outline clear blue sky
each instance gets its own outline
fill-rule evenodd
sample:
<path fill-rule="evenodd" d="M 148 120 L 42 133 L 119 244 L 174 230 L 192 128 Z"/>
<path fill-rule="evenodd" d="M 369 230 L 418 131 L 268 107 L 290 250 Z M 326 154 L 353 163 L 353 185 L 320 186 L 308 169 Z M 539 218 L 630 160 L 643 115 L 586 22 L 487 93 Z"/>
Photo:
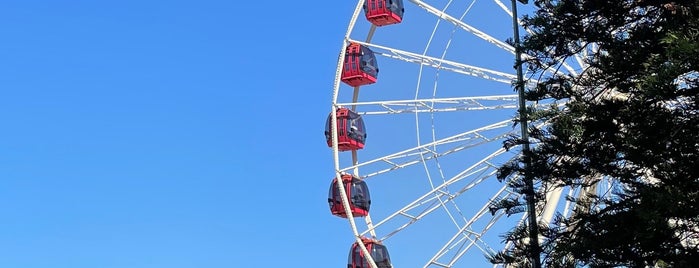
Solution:
<path fill-rule="evenodd" d="M 50 268 L 302 267 L 346 267 L 347 254 L 352 240 L 347 222 L 331 216 L 325 200 L 333 171 L 332 154 L 324 143 L 323 124 L 330 109 L 332 85 L 339 48 L 355 1 L 135 1 L 66 1 L 4 0 L 0 12 L 0 267 Z M 388 38 L 412 35 L 411 27 L 397 28 Z M 410 264 L 409 256 L 391 256 Z M 391 77 L 388 66 L 382 75 Z M 483 27 L 489 27 L 489 20 L 482 20 Z M 392 75 L 407 77 L 396 70 Z M 426 37 L 431 29 L 421 29 Z M 425 45 L 416 42 L 417 51 Z M 412 88 L 415 81 L 405 81 Z"/>
<path fill-rule="evenodd" d="M 327 227 L 332 220 L 325 201 L 332 171 L 331 156 L 323 141 L 322 127 L 330 105 L 332 81 L 340 42 L 354 3 L 301 4 L 291 1 L 60 1 L 6 0 L 0 7 L 0 254 L 0 267 L 50 267 L 54 268 L 107 267 L 299 267 L 312 261 L 315 267 L 344 266 L 350 239 L 347 229 Z"/>

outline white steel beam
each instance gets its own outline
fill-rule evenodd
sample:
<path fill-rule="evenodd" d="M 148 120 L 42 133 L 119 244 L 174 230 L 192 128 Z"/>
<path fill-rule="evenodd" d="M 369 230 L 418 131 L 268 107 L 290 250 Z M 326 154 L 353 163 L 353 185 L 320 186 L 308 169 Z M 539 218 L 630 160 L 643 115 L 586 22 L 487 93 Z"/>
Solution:
<path fill-rule="evenodd" d="M 339 170 L 341 172 L 348 172 L 356 168 L 376 164 L 388 164 L 387 168 L 363 175 L 362 178 L 366 178 L 396 169 L 405 167 L 438 157 L 440 157 L 485 143 L 503 139 L 509 134 L 513 132 L 512 128 L 513 122 L 509 119 L 500 122 L 435 141 L 385 156 L 356 164 Z M 457 143 L 454 147 L 441 151 L 435 151 L 434 147 Z M 508 129 L 497 133 L 490 133 L 490 130 L 495 130 L 498 129 Z"/>
<path fill-rule="evenodd" d="M 385 218 L 374 225 L 374 228 L 377 228 L 399 216 L 408 217 L 408 221 L 385 236 L 382 240 L 386 239 L 394 235 L 439 208 L 443 203 L 438 200 L 450 201 L 495 175 L 497 169 L 487 162 L 506 152 L 504 148 L 500 148 L 476 163 L 462 171 L 440 185 L 429 191 L 417 199 Z M 448 187 L 467 178 L 473 178 L 470 182 L 457 191 L 449 194 Z M 410 212 L 419 208 L 423 209 L 415 215 L 412 215 Z M 368 230 L 362 233 L 367 233 L 372 230 Z"/>
<path fill-rule="evenodd" d="M 517 95 L 503 95 L 499 96 L 487 96 L 471 97 L 426 99 L 404 100 L 377 101 L 367 102 L 338 103 L 337 106 L 363 106 L 363 110 L 357 112 L 362 115 L 376 115 L 389 114 L 412 113 L 437 112 L 467 111 L 474 110 L 514 109 L 517 108 Z"/>
<path fill-rule="evenodd" d="M 498 47 L 503 49 L 513 54 L 515 53 L 514 47 L 487 34 L 481 31 L 474 27 L 469 25 L 458 19 L 424 2 L 419 0 L 408 0 L 430 13 L 463 29 L 464 30 L 471 33 L 480 38 L 493 44 Z"/>
<path fill-rule="evenodd" d="M 439 69 L 452 71 L 454 72 L 503 83 L 511 84 L 515 78 L 514 74 L 507 73 L 470 65 L 448 60 L 441 59 L 433 57 L 405 51 L 380 45 L 367 43 L 355 40 L 350 41 L 372 48 L 374 54 L 404 61 L 428 66 Z"/>
<path fill-rule="evenodd" d="M 494 252 L 481 238 L 504 213 L 500 211 L 490 217 L 488 222 L 482 230 L 478 232 L 472 229 L 473 224 L 485 216 L 489 210 L 491 204 L 487 203 L 465 224 L 454 235 L 432 258 L 424 267 L 428 267 L 431 265 L 435 265 L 445 267 L 452 267 L 465 252 L 475 245 L 481 244 L 479 247 L 485 254 Z M 490 200 L 497 200 L 509 197 L 512 193 L 506 190 L 510 184 L 504 184 L 493 196 Z M 456 253 L 449 259 L 447 264 L 443 261 L 439 261 L 458 245 L 465 243 L 467 239 L 470 242 L 458 249 Z"/>

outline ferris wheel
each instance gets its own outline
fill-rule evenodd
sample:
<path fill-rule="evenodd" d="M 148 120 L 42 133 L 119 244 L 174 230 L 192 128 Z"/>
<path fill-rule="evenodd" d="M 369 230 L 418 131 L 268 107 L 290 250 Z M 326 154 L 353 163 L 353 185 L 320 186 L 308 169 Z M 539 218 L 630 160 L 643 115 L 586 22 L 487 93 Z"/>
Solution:
<path fill-rule="evenodd" d="M 497 168 L 519 154 L 520 148 L 505 149 L 503 143 L 507 138 L 521 133 L 515 122 L 519 99 L 513 88 L 515 49 L 505 41 L 512 36 L 513 18 L 511 3 L 498 0 L 359 0 L 352 14 L 338 61 L 332 96 L 332 107 L 324 128 L 327 144 L 332 149 L 335 173 L 331 178 L 328 200 L 332 215 L 347 219 L 354 242 L 349 248 L 348 267 L 479 267 L 492 266 L 485 257 L 509 246 L 501 241 L 504 233 L 523 222 L 524 216 L 507 217 L 503 211 L 491 211 L 492 203 L 517 194 L 508 190 L 507 179 L 501 182 L 496 179 Z M 539 208 L 538 217 L 547 223 L 556 212 L 569 213 L 571 206 L 562 196 L 580 193 L 581 189 L 559 189 L 547 194 L 547 207 Z M 561 68 L 550 72 L 576 76 L 585 66 L 582 56 L 561 63 Z M 533 84 L 537 77 L 525 76 L 525 86 Z"/>

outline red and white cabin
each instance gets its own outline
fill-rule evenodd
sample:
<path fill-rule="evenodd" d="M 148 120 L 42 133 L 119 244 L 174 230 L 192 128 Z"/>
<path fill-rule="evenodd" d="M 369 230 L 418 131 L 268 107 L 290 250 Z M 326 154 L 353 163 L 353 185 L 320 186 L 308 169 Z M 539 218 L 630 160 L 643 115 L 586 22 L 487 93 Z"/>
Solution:
<path fill-rule="evenodd" d="M 377 240 L 366 238 L 361 239 L 367 249 L 378 268 L 392 268 L 387 248 L 383 245 Z M 361 248 L 356 241 L 352 246 L 349 254 L 348 263 L 348 268 L 370 268 L 367 259 L 361 250 Z"/>
<path fill-rule="evenodd" d="M 350 202 L 350 207 L 353 217 L 364 217 L 368 215 L 371 203 L 369 191 L 368 187 L 365 182 L 349 174 L 341 174 L 342 185 L 345 191 L 347 197 Z M 337 178 L 335 178 L 330 185 L 328 200 L 330 208 L 332 214 L 343 218 L 347 218 L 348 214 L 343 206 L 340 192 L 337 185 Z"/>
<path fill-rule="evenodd" d="M 362 117 L 352 110 L 345 108 L 340 108 L 336 110 L 337 126 L 338 150 L 340 151 L 359 150 L 364 148 L 367 135 L 364 123 Z M 332 114 L 330 114 L 326 121 L 325 132 L 326 141 L 328 146 L 332 147 L 333 144 L 331 132 L 331 118 Z"/>
<path fill-rule="evenodd" d="M 377 26 L 383 26 L 387 25 L 401 23 L 404 12 L 404 8 L 402 0 L 366 0 L 363 7 L 366 18 L 368 21 Z"/>
<path fill-rule="evenodd" d="M 369 48 L 356 43 L 351 43 L 346 50 L 341 77 L 341 81 L 352 87 L 356 87 L 376 83 L 378 72 L 379 71 L 375 55 Z"/>

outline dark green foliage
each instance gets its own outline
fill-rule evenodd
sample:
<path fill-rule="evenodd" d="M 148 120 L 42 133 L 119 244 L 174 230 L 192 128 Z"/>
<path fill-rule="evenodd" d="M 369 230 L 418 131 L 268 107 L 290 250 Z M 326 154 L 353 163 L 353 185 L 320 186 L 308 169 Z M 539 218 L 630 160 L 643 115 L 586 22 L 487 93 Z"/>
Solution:
<path fill-rule="evenodd" d="M 612 194 L 603 196 L 589 195 L 568 198 L 578 202 L 573 216 L 568 218 L 558 215 L 550 225 L 540 226 L 542 259 L 545 267 L 643 267 L 656 265 L 666 267 L 699 267 L 699 127 L 699 111 L 697 101 L 699 94 L 699 1 L 660 1 L 626 0 L 615 1 L 573 0 L 548 1 L 538 0 L 533 3 L 540 8 L 533 16 L 523 18 L 524 24 L 535 33 L 523 38 L 523 53 L 533 56 L 526 61 L 529 71 L 542 77 L 537 86 L 526 91 L 528 101 L 555 100 L 551 107 L 529 108 L 528 117 L 534 122 L 548 122 L 543 128 L 531 123 L 529 132 L 532 151 L 499 169 L 498 178 L 502 180 L 527 172 L 536 179 L 535 199 L 542 203 L 546 192 L 556 187 L 593 187 L 601 178 L 611 178 Z M 504 236 L 516 246 L 490 258 L 493 262 L 510 264 L 516 267 L 527 267 L 527 229 L 520 227 Z M 584 51 L 589 55 L 583 59 L 589 66 L 574 76 L 547 74 L 546 70 L 561 70 L 560 62 Z M 495 201 L 493 210 L 503 208 L 510 214 L 520 211 L 522 200 Z M 512 189 L 526 195 L 524 184 L 515 178 Z M 507 148 L 524 142 L 513 136 L 506 144 Z M 529 170 L 525 170 L 524 159 L 531 161 Z M 556 105 L 567 100 L 564 106 Z"/>

